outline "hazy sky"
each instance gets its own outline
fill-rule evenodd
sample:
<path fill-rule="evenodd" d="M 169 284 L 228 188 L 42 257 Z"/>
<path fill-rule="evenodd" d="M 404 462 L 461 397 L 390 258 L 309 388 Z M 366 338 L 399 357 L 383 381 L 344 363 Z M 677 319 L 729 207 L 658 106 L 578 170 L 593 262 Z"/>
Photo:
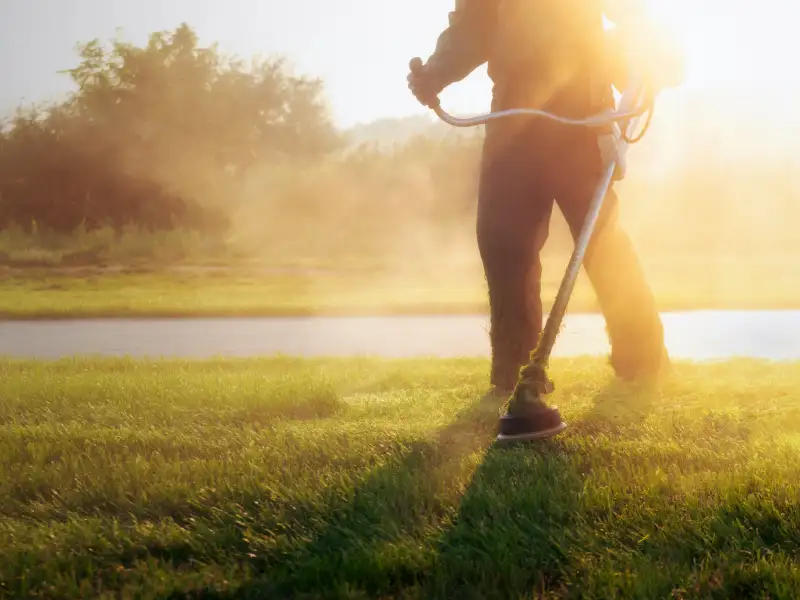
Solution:
<path fill-rule="evenodd" d="M 445 27 L 452 0 L 406 0 L 397 3 L 380 0 L 115 0 L 0 0 L 0 67 L 2 74 L 0 102 L 4 113 L 18 104 L 21 97 L 37 101 L 69 89 L 68 78 L 55 72 L 76 65 L 75 43 L 98 37 L 105 40 L 113 37 L 120 26 L 123 38 L 136 43 L 145 43 L 149 32 L 174 28 L 185 20 L 197 31 L 203 43 L 218 41 L 223 49 L 244 56 L 286 54 L 299 72 L 324 78 L 337 120 L 343 124 L 421 111 L 406 88 L 407 61 L 413 56 L 429 54 L 441 29 Z M 460 88 L 460 104 L 467 110 L 484 108 L 489 98 L 488 82 L 478 74 Z M 464 90 L 476 90 L 474 101 Z"/>
<path fill-rule="evenodd" d="M 276 53 L 288 56 L 299 72 L 324 78 L 336 120 L 343 125 L 377 118 L 422 112 L 408 92 L 405 79 L 409 57 L 429 55 L 438 34 L 444 27 L 455 0 L 215 0 L 0 0 L 0 111 L 7 113 L 22 101 L 50 99 L 70 88 L 68 78 L 55 72 L 76 65 L 75 43 L 95 38 L 110 39 L 120 27 L 124 39 L 141 45 L 153 30 L 173 29 L 185 20 L 198 32 L 203 43 L 219 42 L 223 49 L 246 57 Z M 780 65 L 765 71 L 766 58 L 776 56 L 776 44 L 781 45 L 781 58 L 787 58 L 787 44 L 796 44 L 797 10 L 780 9 L 794 4 L 788 0 L 646 0 L 679 30 L 690 57 L 690 85 L 701 85 L 754 77 L 755 70 L 773 80 L 786 74 Z M 490 86 L 483 69 L 442 96 L 446 106 L 456 112 L 482 111 L 489 104 Z M 744 35 L 744 26 L 760 32 L 755 37 Z"/>

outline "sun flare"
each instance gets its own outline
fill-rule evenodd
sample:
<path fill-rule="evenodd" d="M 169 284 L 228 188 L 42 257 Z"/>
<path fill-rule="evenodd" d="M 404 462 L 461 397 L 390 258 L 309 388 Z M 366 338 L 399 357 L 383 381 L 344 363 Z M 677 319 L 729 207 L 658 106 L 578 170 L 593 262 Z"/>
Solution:
<path fill-rule="evenodd" d="M 788 68 L 788 58 L 796 55 L 800 47 L 795 31 L 800 20 L 800 8 L 795 3 L 778 0 L 764 0 L 759 3 L 750 1 L 714 0 L 647 0 L 650 13 L 656 21 L 668 28 L 680 40 L 686 63 L 686 77 L 685 86 L 707 88 L 735 86 L 745 92 L 756 91 L 765 85 L 783 92 L 800 90 L 800 79 L 796 71 Z"/>
<path fill-rule="evenodd" d="M 648 11 L 657 27 L 663 27 L 677 43 L 682 52 L 685 68 L 683 84 L 666 94 L 677 100 L 689 90 L 694 98 L 706 98 L 713 107 L 712 115 L 703 118 L 729 120 L 747 115 L 782 123 L 800 121 L 800 113 L 796 107 L 800 98 L 800 69 L 793 68 L 792 59 L 800 54 L 800 37 L 796 32 L 800 17 L 800 5 L 788 0 L 763 0 L 757 3 L 750 0 L 644 0 Z M 479 75 L 443 94 L 443 99 L 457 111 L 468 113 L 484 110 L 486 98 L 485 90 L 490 84 L 483 68 Z M 770 107 L 768 115 L 761 109 L 766 102 Z"/>

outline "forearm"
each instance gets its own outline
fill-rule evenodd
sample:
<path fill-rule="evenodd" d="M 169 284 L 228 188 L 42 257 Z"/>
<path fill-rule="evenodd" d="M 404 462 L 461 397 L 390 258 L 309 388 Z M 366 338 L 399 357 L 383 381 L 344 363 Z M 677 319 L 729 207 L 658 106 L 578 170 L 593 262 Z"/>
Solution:
<path fill-rule="evenodd" d="M 435 50 L 427 62 L 427 69 L 436 79 L 442 89 L 465 78 L 488 59 L 496 28 L 498 0 L 456 0 L 456 9 L 449 14 L 449 26 L 438 38 Z"/>

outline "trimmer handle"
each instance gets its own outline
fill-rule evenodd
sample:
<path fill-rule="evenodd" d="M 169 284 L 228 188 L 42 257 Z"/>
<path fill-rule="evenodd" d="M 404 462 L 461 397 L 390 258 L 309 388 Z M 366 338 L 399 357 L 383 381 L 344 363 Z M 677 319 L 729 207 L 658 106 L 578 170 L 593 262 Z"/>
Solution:
<path fill-rule="evenodd" d="M 424 68 L 424 64 L 421 58 L 415 57 L 410 60 L 409 64 L 409 68 L 412 73 L 416 73 L 420 71 Z M 440 109 L 441 110 L 439 98 L 437 97 L 433 100 L 426 106 L 439 114 Z"/>
<path fill-rule="evenodd" d="M 513 116 L 523 116 L 544 118 L 553 121 L 572 126 L 595 127 L 605 127 L 612 125 L 616 133 L 620 134 L 620 123 L 628 122 L 622 127 L 627 130 L 631 124 L 630 120 L 641 116 L 652 107 L 652 102 L 648 102 L 642 86 L 637 82 L 623 93 L 619 109 L 614 111 L 607 111 L 591 117 L 580 119 L 574 119 L 555 115 L 544 110 L 523 108 L 503 110 L 469 118 L 460 118 L 454 117 L 442 109 L 438 96 L 431 100 L 427 105 L 442 121 L 454 127 L 465 128 L 483 125 L 492 120 Z M 425 67 L 420 57 L 410 59 L 409 68 L 412 74 L 417 73 Z"/>

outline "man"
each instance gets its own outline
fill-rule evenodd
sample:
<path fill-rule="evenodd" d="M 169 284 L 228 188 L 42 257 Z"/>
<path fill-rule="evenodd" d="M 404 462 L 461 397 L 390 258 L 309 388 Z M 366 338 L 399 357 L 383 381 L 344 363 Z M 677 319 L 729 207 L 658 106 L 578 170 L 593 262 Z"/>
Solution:
<path fill-rule="evenodd" d="M 543 324 L 540 253 L 546 241 L 554 199 L 564 215 L 574 237 L 578 235 L 603 170 L 608 133 L 584 127 L 567 126 L 543 119 L 508 118 L 493 121 L 486 125 L 477 209 L 477 240 L 489 291 L 492 353 L 491 382 L 495 395 L 507 398 L 513 391 L 520 371 L 538 341 Z M 440 35 L 433 55 L 409 74 L 409 88 L 423 105 L 433 106 L 439 93 L 487 62 L 493 85 L 492 111 L 523 107 L 543 109 L 566 117 L 583 118 L 614 107 L 612 83 L 625 88 L 626 65 L 620 49 L 634 46 L 636 24 L 644 22 L 628 9 L 617 11 L 618 23 L 617 37 L 625 42 L 612 44 L 602 18 L 610 9 L 598 0 L 458 0 L 447 29 Z M 618 223 L 618 199 L 611 188 L 583 263 L 605 316 L 612 351 L 610 361 L 617 375 L 628 380 L 657 375 L 669 364 L 659 312 L 631 241 Z"/>

